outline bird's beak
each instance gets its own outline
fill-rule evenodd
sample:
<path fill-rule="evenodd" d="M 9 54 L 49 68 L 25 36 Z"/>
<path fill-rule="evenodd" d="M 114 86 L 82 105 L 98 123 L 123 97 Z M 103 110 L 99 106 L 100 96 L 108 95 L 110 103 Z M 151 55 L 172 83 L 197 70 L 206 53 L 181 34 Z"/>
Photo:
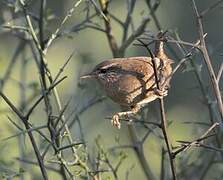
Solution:
<path fill-rule="evenodd" d="M 94 78 L 96 76 L 92 73 L 91 73 L 84 75 L 79 78 L 83 79 L 90 78 Z"/>

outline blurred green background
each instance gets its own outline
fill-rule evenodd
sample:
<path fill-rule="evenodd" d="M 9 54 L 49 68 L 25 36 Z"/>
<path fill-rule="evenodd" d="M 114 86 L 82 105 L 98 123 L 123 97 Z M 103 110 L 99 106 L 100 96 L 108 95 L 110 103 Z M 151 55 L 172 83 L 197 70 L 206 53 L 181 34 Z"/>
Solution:
<path fill-rule="evenodd" d="M 73 111 L 77 112 L 85 107 L 92 99 L 101 97 L 104 93 L 99 85 L 94 80 L 80 80 L 80 76 L 90 71 L 98 63 L 106 59 L 112 58 L 112 54 L 107 41 L 105 34 L 88 28 L 75 33 L 71 33 L 61 38 L 56 39 L 50 48 L 46 58 L 49 63 L 49 67 L 54 77 L 73 51 L 74 55 L 63 73 L 63 74 L 69 77 L 57 87 L 64 106 L 70 98 L 72 100 L 65 115 L 68 116 Z M 186 121 L 197 122 L 208 122 L 209 118 L 207 106 L 204 101 L 195 76 L 189 65 L 182 68 L 177 72 L 172 80 L 169 96 L 165 98 L 167 115 L 168 120 L 172 122 L 169 127 L 168 131 L 170 134 L 172 142 L 175 146 L 177 140 L 191 140 L 195 137 L 199 136 L 204 130 L 203 126 L 182 123 Z M 122 125 L 121 131 L 111 127 L 110 120 L 105 118 L 120 110 L 119 106 L 107 98 L 83 112 L 80 117 L 80 121 L 82 126 L 89 153 L 93 156 L 95 152 L 95 140 L 99 135 L 104 148 L 105 149 L 120 145 L 126 145 L 131 144 L 125 122 Z M 161 0 L 161 4 L 156 12 L 157 17 L 163 29 L 172 32 L 176 31 L 183 40 L 190 42 L 196 42 L 198 38 L 196 25 L 193 11 L 189 0 Z M 9 79 L 4 87 L 3 91 L 18 107 L 21 102 L 21 96 L 20 87 L 22 72 L 22 60 L 25 56 L 27 60 L 26 88 L 27 98 L 31 97 L 39 87 L 39 74 L 29 48 L 27 46 L 24 52 L 20 54 L 16 61 Z M 223 16 L 222 5 L 209 13 L 203 20 L 205 30 L 208 34 L 206 39 L 210 55 L 215 67 L 217 70 L 222 61 L 222 52 L 223 29 L 222 18 Z M 15 158 L 20 156 L 19 154 L 20 148 L 24 148 L 26 154 L 32 154 L 28 137 L 24 138 L 24 145 L 18 144 L 18 137 L 14 138 L 0 141 L 0 171 L 4 172 L 19 172 L 19 162 Z M 16 48 L 20 42 L 18 38 L 9 33 L 2 27 L 0 27 L 0 77 L 3 77 L 10 61 Z M 49 22 L 46 29 L 46 37 L 56 29 L 68 11 L 75 2 L 70 0 L 47 0 L 47 13 L 51 14 L 53 18 Z M 132 149 L 122 149 L 127 156 L 122 164 L 118 172 L 120 179 L 125 179 L 126 171 L 129 170 L 129 179 L 138 179 L 142 180 L 146 179 L 137 159 Z M 144 145 L 145 154 L 154 174 L 159 175 L 161 158 L 160 153 L 162 143 L 153 133 L 146 141 Z M 9 110 L 7 105 L 1 99 L 0 104 L 0 137 L 3 139 L 19 132 L 9 121 L 7 115 L 17 122 L 19 122 L 18 118 Z M 84 7 L 86 3 L 81 3 L 70 18 L 63 28 L 65 30 L 83 21 L 85 17 Z M 122 0 L 113 0 L 110 4 L 110 11 L 124 21 L 126 14 L 126 1 Z M 133 20 L 136 28 L 144 15 L 148 14 L 148 9 L 143 0 L 137 0 L 133 16 Z M 0 0 L 0 23 L 3 24 L 14 18 L 11 14 L 12 9 L 5 4 L 4 0 Z M 44 117 L 44 106 L 40 105 L 34 112 L 31 118 L 31 122 L 36 125 L 40 125 L 47 120 Z M 39 169 L 35 168 L 31 165 L 25 165 L 25 170 L 24 176 L 28 179 L 42 179 L 39 175 Z M 125 57 L 147 55 L 147 52 L 143 48 L 130 45 L 126 52 Z M 203 63 L 203 59 L 199 54 L 192 58 L 202 70 L 202 76 L 206 84 L 209 85 L 210 81 Z M 159 110 L 156 102 L 149 104 L 150 117 L 147 118 L 156 121 Z M 122 30 L 117 23 L 112 22 L 114 34 L 120 44 L 122 34 Z M 203 10 L 209 7 L 213 0 L 197 0 L 196 2 L 199 10 Z M 169 45 L 175 49 L 178 56 L 177 58 L 168 51 L 169 56 L 177 62 L 183 57 L 174 44 Z M 77 140 L 81 138 L 79 129 L 74 125 L 71 131 L 73 136 Z M 158 31 L 153 22 L 151 20 L 148 24 L 146 29 L 155 33 Z M 139 125 L 136 125 L 137 133 L 141 138 L 146 131 Z M 39 1 L 30 1 L 34 13 L 37 12 Z M 198 161 L 199 157 L 191 155 L 191 159 L 188 166 Z M 49 175 L 50 179 L 61 179 L 56 173 L 51 172 Z M 103 26 L 103 18 L 96 18 L 97 23 Z M 111 158 L 115 164 L 118 160 L 111 154 Z M 192 153 L 196 154 L 200 150 L 194 149 Z M 15 24 L 20 24 L 20 19 L 14 21 Z M 181 156 L 187 156 L 189 152 L 184 152 Z M 105 173 L 104 178 L 111 176 Z M 155 133 L 160 134 L 159 130 L 155 130 Z M 31 172 L 32 176 L 25 171 Z M 213 177 L 212 172 L 209 177 Z"/>

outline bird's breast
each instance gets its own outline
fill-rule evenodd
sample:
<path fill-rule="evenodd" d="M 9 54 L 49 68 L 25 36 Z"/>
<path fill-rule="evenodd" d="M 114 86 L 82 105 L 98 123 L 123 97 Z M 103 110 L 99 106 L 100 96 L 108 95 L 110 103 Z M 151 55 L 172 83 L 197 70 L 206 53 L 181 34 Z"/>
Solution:
<path fill-rule="evenodd" d="M 121 105 L 128 106 L 134 105 L 135 104 L 143 98 L 143 93 L 145 96 L 145 94 L 147 87 L 147 83 L 145 79 L 134 76 L 133 75 L 125 74 L 126 75 L 113 76 L 107 77 L 107 80 L 104 87 L 107 94 L 111 99 Z"/>

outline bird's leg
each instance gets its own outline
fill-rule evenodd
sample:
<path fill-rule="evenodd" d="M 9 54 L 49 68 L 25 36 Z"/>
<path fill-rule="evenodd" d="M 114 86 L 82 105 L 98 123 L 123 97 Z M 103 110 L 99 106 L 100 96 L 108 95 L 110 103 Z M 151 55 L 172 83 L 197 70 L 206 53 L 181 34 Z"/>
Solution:
<path fill-rule="evenodd" d="M 113 126 L 118 128 L 119 129 L 121 128 L 121 124 L 119 118 L 123 116 L 128 116 L 128 115 L 137 113 L 140 109 L 140 106 L 138 105 L 134 105 L 136 106 L 132 107 L 130 111 L 119 112 L 115 114 L 112 118 L 111 122 Z"/>

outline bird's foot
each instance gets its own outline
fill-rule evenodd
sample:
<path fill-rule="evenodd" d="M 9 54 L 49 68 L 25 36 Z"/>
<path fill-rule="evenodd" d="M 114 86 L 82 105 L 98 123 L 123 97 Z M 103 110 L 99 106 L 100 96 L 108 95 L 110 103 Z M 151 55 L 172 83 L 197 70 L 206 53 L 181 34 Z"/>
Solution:
<path fill-rule="evenodd" d="M 157 89 L 156 88 L 155 93 L 158 97 L 158 98 L 162 98 L 168 95 L 168 90 L 164 89 L 160 90 L 161 89 Z"/>
<path fill-rule="evenodd" d="M 139 105 L 135 105 L 134 107 L 131 107 L 131 111 L 119 112 L 115 114 L 112 118 L 111 122 L 113 126 L 119 129 L 121 128 L 120 118 L 123 116 L 127 117 L 128 119 L 129 115 L 131 115 L 137 113 L 139 111 L 140 107 Z"/>
<path fill-rule="evenodd" d="M 111 122 L 113 126 L 119 129 L 121 128 L 121 124 L 119 119 L 120 117 L 119 113 L 118 113 L 116 114 L 112 117 L 112 118 Z"/>

